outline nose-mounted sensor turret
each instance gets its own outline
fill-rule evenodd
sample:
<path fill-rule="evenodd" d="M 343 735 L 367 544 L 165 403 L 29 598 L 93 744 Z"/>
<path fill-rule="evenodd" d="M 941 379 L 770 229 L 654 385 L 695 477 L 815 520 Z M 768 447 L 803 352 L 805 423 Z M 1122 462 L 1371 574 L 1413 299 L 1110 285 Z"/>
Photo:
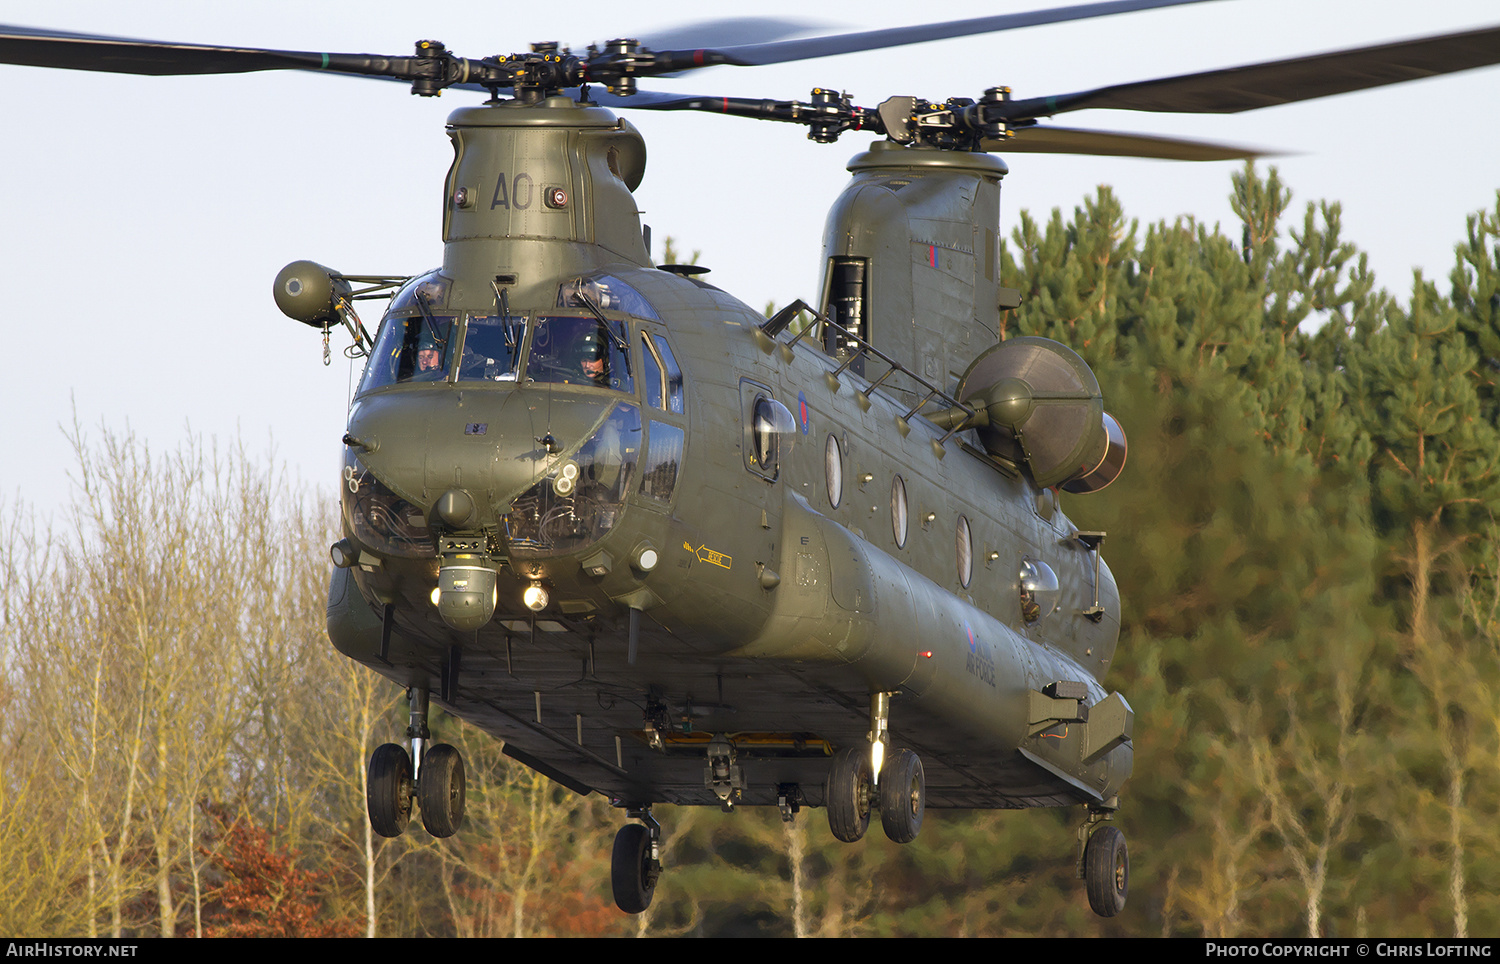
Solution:
<path fill-rule="evenodd" d="M 450 545 L 459 550 L 443 552 L 435 599 L 440 615 L 446 624 L 457 630 L 471 632 L 482 628 L 493 617 L 498 601 L 497 574 L 486 555 L 476 550 L 483 544 L 480 540 L 454 540 Z M 479 511 L 473 498 L 466 490 L 454 488 L 444 492 L 434 504 L 432 513 L 441 524 L 451 530 L 471 529 L 478 523 Z"/>

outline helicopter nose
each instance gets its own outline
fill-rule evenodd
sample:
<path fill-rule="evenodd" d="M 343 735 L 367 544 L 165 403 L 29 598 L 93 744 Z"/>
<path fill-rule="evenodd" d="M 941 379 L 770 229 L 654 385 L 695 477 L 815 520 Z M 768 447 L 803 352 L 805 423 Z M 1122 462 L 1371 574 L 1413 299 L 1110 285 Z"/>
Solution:
<path fill-rule="evenodd" d="M 492 525 L 516 497 L 554 469 L 568 451 L 593 435 L 612 403 L 595 395 L 575 395 L 551 389 L 518 388 L 510 391 L 478 391 L 446 386 L 372 394 L 357 402 L 349 420 L 345 442 L 359 462 L 398 495 L 430 514 L 443 494 L 455 490 L 468 493 L 475 501 L 474 526 Z"/>

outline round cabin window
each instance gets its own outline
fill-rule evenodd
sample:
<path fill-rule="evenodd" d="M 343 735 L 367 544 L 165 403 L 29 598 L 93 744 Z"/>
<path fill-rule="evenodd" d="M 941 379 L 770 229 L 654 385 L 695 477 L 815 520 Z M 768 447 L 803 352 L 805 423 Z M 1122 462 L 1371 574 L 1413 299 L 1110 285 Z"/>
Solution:
<path fill-rule="evenodd" d="M 835 435 L 829 435 L 825 449 L 825 468 L 828 498 L 831 507 L 837 509 L 841 503 L 843 474 L 841 447 Z"/>
<path fill-rule="evenodd" d="M 960 583 L 966 589 L 972 580 L 973 570 L 972 536 L 969 523 L 965 516 L 960 515 L 957 522 L 956 535 L 956 551 L 957 569 Z"/>
<path fill-rule="evenodd" d="M 908 532 L 908 512 L 906 487 L 902 478 L 898 475 L 893 480 L 891 495 L 891 505 L 893 533 L 897 548 L 904 548 Z"/>

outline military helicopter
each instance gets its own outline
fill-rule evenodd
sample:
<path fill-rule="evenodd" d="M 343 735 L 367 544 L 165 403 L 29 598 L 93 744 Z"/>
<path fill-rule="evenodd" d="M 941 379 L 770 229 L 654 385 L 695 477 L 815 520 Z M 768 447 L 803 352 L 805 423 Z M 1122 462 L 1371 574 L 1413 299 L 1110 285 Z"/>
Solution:
<path fill-rule="evenodd" d="M 273 282 L 277 305 L 327 338 L 340 328 L 366 363 L 343 440 L 343 536 L 332 548 L 329 635 L 340 650 L 409 689 L 408 745 L 386 744 L 369 761 L 369 817 L 378 833 L 399 835 L 416 812 L 433 836 L 453 835 L 463 823 L 464 763 L 452 746 L 429 744 L 432 701 L 503 739 L 507 754 L 578 792 L 604 792 L 629 818 L 613 846 L 612 887 L 622 911 L 646 910 L 661 870 L 653 803 L 826 809 L 833 835 L 854 843 L 877 815 L 886 835 L 903 844 L 918 836 L 927 807 L 1082 806 L 1077 865 L 1096 914 L 1118 915 L 1128 895 L 1128 848 L 1111 819 L 1133 762 L 1131 706 L 1103 685 L 1119 633 L 1120 599 L 1101 551 L 1105 533 L 1079 530 L 1059 507 L 1060 494 L 1102 490 L 1124 469 L 1126 442 L 1086 364 L 1066 346 L 1033 337 L 996 342 L 999 315 L 1017 296 L 999 285 L 996 251 L 1003 150 L 1226 160 L 1250 152 L 1205 142 L 1051 127 L 1040 119 L 1083 107 L 1230 113 L 1500 61 L 1500 28 L 1042 98 L 1014 98 L 1002 87 L 939 102 L 901 95 L 869 108 L 821 87 L 806 102 L 653 94 L 638 81 L 716 64 L 747 66 L 1194 1 L 1130 0 L 892 31 L 680 50 L 652 50 L 626 38 L 577 54 L 548 43 L 522 53 L 468 61 L 427 40 L 409 57 L 306 53 L 159 43 L 11 28 L 0 29 L 0 61 L 137 74 L 321 70 L 404 81 L 418 94 L 468 87 L 485 99 L 448 117 L 455 158 L 443 186 L 443 266 L 412 276 L 359 275 L 294 261 Z M 767 318 L 711 285 L 693 265 L 652 265 L 633 194 L 645 172 L 645 140 L 609 107 L 717 112 L 805 125 L 820 143 L 860 130 L 884 137 L 848 163 L 853 178 L 828 215 L 820 295 Z M 377 331 L 364 328 L 355 301 L 388 300 Z"/>

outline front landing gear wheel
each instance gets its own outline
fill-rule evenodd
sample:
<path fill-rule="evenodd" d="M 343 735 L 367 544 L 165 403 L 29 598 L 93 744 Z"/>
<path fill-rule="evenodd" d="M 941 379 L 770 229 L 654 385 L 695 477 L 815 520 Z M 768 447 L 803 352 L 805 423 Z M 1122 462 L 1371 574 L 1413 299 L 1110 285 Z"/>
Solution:
<path fill-rule="evenodd" d="M 888 838 L 894 842 L 904 844 L 913 841 L 920 831 L 925 810 L 925 780 L 923 767 L 919 757 L 913 750 L 903 748 L 895 750 L 882 766 L 879 790 L 882 825 Z"/>
<path fill-rule="evenodd" d="M 400 745 L 387 743 L 377 748 L 372 755 L 367 772 L 367 809 L 372 828 L 380 836 L 391 838 L 401 835 L 409 823 L 412 809 L 412 764 L 406 749 Z"/>
<path fill-rule="evenodd" d="M 449 838 L 462 827 L 465 809 L 465 768 L 459 751 L 450 745 L 440 744 L 430 748 L 423 756 L 418 782 L 422 821 L 427 832 L 435 838 Z"/>
<path fill-rule="evenodd" d="M 1129 865 L 1125 836 L 1118 828 L 1105 826 L 1092 833 L 1087 842 L 1084 855 L 1086 887 L 1091 908 L 1100 917 L 1114 917 L 1124 909 L 1128 893 Z"/>
<path fill-rule="evenodd" d="M 650 906 L 660 871 L 659 864 L 654 857 L 650 830 L 645 825 L 631 823 L 621 828 L 614 841 L 612 857 L 612 886 L 615 902 L 621 911 L 632 914 L 642 913 Z"/>
<path fill-rule="evenodd" d="M 864 747 L 846 747 L 835 755 L 827 778 L 825 802 L 831 831 L 838 840 L 852 843 L 861 839 L 868 828 L 872 793 L 871 766 L 868 749 Z"/>

